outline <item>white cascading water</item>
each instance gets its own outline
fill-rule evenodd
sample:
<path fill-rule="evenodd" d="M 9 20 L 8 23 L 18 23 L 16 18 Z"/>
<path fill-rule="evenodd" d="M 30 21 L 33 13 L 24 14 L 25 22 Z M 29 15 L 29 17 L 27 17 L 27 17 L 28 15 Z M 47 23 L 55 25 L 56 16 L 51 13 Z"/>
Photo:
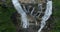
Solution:
<path fill-rule="evenodd" d="M 42 18 L 41 25 L 40 26 L 40 30 L 39 28 L 38 32 L 42 32 L 41 31 L 44 27 L 46 24 L 47 19 L 48 20 L 52 13 L 52 1 L 47 1 L 46 10 L 44 16 Z"/>
<path fill-rule="evenodd" d="M 21 14 L 21 19 L 23 24 L 23 28 L 25 28 L 29 27 L 29 24 L 26 13 L 24 12 L 21 6 L 21 5 L 18 0 L 12 0 L 12 2 L 18 13 Z M 43 17 L 42 18 L 41 25 L 40 26 L 40 30 L 39 28 L 38 32 L 42 32 L 41 31 L 44 27 L 46 24 L 47 19 L 48 20 L 52 13 L 52 1 L 47 1 L 47 3 L 45 13 Z"/>
<path fill-rule="evenodd" d="M 21 6 L 21 5 L 18 0 L 12 0 L 12 2 L 14 6 L 17 11 L 21 16 L 21 20 L 23 25 L 23 28 L 25 28 L 29 27 L 29 22 L 28 22 L 26 13 L 24 12 Z"/>

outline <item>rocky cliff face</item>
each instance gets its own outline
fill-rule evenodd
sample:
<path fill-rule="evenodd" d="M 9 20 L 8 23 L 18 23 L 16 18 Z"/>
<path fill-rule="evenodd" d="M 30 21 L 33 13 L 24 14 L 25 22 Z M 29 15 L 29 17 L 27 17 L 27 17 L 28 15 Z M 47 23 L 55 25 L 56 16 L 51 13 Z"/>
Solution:
<path fill-rule="evenodd" d="M 18 0 L 22 3 L 38 3 L 45 2 L 45 0 Z"/>
<path fill-rule="evenodd" d="M 40 23 L 41 23 L 40 21 L 42 20 L 37 21 L 38 19 L 40 19 L 39 17 L 43 16 L 46 8 L 46 1 L 45 0 L 19 0 L 22 5 L 22 3 L 25 3 L 24 5 L 21 6 L 23 7 L 23 9 L 25 11 L 25 8 L 27 12 L 29 7 L 29 12 L 30 14 L 28 15 L 28 13 L 26 13 L 27 14 L 27 17 L 29 21 L 29 28 L 28 29 L 24 29 L 24 28 L 19 27 L 19 32 L 23 31 L 23 32 L 27 32 L 28 31 L 28 32 L 37 32 L 38 29 L 40 28 Z M 35 7 L 33 15 L 31 16 L 31 13 L 33 11 L 33 8 Z M 38 10 L 38 6 L 40 4 L 40 8 L 39 8 L 40 10 Z M 36 19 L 34 19 L 34 17 L 32 17 L 32 16 L 36 16 Z M 29 5 L 28 3 L 32 4 L 32 5 Z M 35 6 L 34 4 L 36 4 L 37 3 L 37 5 Z M 25 4 L 27 4 L 26 6 Z M 34 15 L 35 13 L 36 15 Z M 19 23 L 16 23 L 19 24 Z M 30 10 L 32 10 L 30 11 Z M 35 12 L 35 11 L 37 11 Z M 41 14 L 43 14 L 41 15 Z M 35 20 L 37 20 L 35 21 Z M 45 32 L 43 31 L 43 32 Z M 30 7 L 31 6 L 31 7 Z M 37 7 L 36 7 L 37 6 Z M 28 8 L 27 7 L 28 7 Z M 32 7 L 32 8 L 31 8 Z M 27 8 L 27 9 L 26 9 Z M 40 13 L 41 12 L 41 13 Z M 40 15 L 39 15 L 40 14 Z M 17 19 L 18 20 L 18 19 Z M 36 24 L 37 24 L 37 25 Z M 18 29 L 18 28 L 17 28 Z M 45 29 L 46 30 L 46 29 Z"/>

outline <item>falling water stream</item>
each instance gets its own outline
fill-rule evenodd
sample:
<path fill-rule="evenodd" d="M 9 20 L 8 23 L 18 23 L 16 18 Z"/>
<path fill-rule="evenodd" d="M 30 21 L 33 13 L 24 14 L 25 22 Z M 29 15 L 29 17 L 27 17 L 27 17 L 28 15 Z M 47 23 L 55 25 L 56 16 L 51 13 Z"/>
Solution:
<path fill-rule="evenodd" d="M 21 16 L 21 20 L 23 24 L 23 28 L 25 28 L 29 27 L 29 24 L 26 13 L 24 12 L 21 6 L 21 5 L 18 0 L 12 0 L 12 2 L 17 11 Z M 44 27 L 46 24 L 46 22 L 50 17 L 52 13 L 52 1 L 50 1 L 48 0 L 46 6 L 46 8 L 44 16 L 42 16 L 42 20 L 40 26 L 40 30 L 39 28 L 38 32 L 42 32 L 41 31 Z"/>
<path fill-rule="evenodd" d="M 26 13 L 24 12 L 21 6 L 21 5 L 18 0 L 12 0 L 12 2 L 14 6 L 17 11 L 21 16 L 21 21 L 23 25 L 23 28 L 25 28 L 29 27 L 29 22 L 28 22 Z"/>
<path fill-rule="evenodd" d="M 38 32 L 42 32 L 41 31 L 44 27 L 46 24 L 47 19 L 48 20 L 52 13 L 52 1 L 47 1 L 46 10 L 44 16 L 42 18 L 41 25 L 39 26 L 41 26 L 39 30 L 38 31 Z"/>

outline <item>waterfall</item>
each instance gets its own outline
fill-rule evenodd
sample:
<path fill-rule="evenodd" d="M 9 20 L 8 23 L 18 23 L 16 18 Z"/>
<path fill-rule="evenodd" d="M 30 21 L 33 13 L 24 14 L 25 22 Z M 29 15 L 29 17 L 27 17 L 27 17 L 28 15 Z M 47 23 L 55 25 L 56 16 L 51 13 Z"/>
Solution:
<path fill-rule="evenodd" d="M 52 13 L 52 1 L 47 1 L 46 10 L 44 16 L 42 18 L 41 25 L 40 26 L 40 30 L 39 28 L 38 32 L 42 32 L 41 31 L 44 27 L 46 24 L 47 19 L 48 20 Z"/>
<path fill-rule="evenodd" d="M 25 28 L 29 27 L 29 21 L 28 21 L 26 13 L 24 12 L 21 6 L 21 5 L 18 0 L 12 0 L 12 2 L 14 6 L 17 11 L 21 16 L 21 20 L 23 25 L 23 28 Z M 45 13 L 43 17 L 42 15 L 42 19 L 40 27 L 38 31 L 38 32 L 42 32 L 41 31 L 44 27 L 46 24 L 46 22 L 50 17 L 52 13 L 52 1 L 47 1 L 47 3 Z M 31 13 L 32 14 L 34 10 L 34 8 Z"/>
<path fill-rule="evenodd" d="M 28 22 L 26 13 L 24 12 L 21 6 L 21 5 L 18 0 L 12 0 L 12 2 L 14 6 L 17 11 L 21 16 L 21 21 L 23 25 L 23 28 L 25 28 L 29 27 L 29 22 Z"/>

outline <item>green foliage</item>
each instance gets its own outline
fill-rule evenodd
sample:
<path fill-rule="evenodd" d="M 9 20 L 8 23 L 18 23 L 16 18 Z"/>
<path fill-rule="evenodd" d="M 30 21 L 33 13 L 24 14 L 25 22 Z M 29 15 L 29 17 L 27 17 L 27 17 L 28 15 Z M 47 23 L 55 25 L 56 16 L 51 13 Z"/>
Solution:
<path fill-rule="evenodd" d="M 53 15 L 55 24 L 54 29 L 51 30 L 51 32 L 60 32 L 60 0 L 53 0 Z"/>
<path fill-rule="evenodd" d="M 16 32 L 16 29 L 12 22 L 10 18 L 12 13 L 15 12 L 16 10 L 12 7 L 9 6 L 9 3 L 10 3 L 9 0 L 7 0 L 6 5 L 7 5 L 7 7 L 0 6 L 0 32 Z M 2 5 L 2 4 L 0 4 L 0 5 Z M 0 3 L 1 3 L 1 2 Z M 11 5 L 11 4 L 10 5 Z"/>

